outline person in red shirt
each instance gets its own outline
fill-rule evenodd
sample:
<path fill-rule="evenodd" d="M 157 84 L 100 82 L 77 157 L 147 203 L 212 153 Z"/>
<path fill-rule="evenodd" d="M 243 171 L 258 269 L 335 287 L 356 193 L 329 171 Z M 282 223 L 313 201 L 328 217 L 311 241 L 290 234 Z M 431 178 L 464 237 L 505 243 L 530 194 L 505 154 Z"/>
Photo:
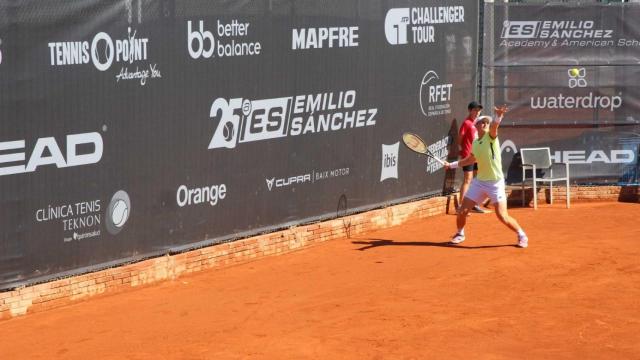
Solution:
<path fill-rule="evenodd" d="M 478 136 L 476 127 L 474 126 L 475 122 L 484 107 L 476 101 L 472 101 L 468 106 L 468 115 L 459 130 L 459 142 L 460 150 L 459 155 L 461 159 L 467 158 L 471 152 L 473 142 Z M 469 187 L 472 180 L 477 173 L 478 168 L 476 163 L 462 167 L 464 176 L 460 191 L 460 199 L 463 199 Z M 475 205 L 472 211 L 478 213 L 485 213 L 487 212 L 478 205 Z"/>

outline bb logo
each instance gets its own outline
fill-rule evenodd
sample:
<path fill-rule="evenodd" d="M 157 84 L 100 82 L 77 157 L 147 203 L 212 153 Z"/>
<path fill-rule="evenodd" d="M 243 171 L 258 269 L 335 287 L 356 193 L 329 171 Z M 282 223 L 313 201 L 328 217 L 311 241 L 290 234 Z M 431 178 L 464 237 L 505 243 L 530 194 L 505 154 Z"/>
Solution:
<path fill-rule="evenodd" d="M 586 75 L 586 71 L 585 68 L 579 68 L 581 69 L 573 68 L 567 71 L 569 78 L 568 84 L 569 88 L 582 87 L 587 87 Z"/>
<path fill-rule="evenodd" d="M 382 161 L 380 182 L 383 182 L 384 180 L 393 178 L 398 179 L 398 158 L 399 142 L 390 145 L 382 144 Z"/>
<path fill-rule="evenodd" d="M 123 190 L 118 190 L 113 196 L 107 208 L 106 221 L 106 229 L 110 234 L 115 235 L 121 231 L 128 219 L 131 209 L 131 203 L 128 194 Z"/>
<path fill-rule="evenodd" d="M 388 43 L 392 45 L 406 44 L 408 43 L 407 34 L 410 21 L 410 8 L 394 8 L 396 9 L 391 9 L 387 12 L 385 20 L 385 33 Z"/>
<path fill-rule="evenodd" d="M 199 20 L 199 30 L 192 31 L 192 21 L 187 21 L 187 41 L 189 54 L 193 59 L 197 59 L 201 57 L 210 58 L 214 55 L 215 41 L 213 34 L 209 31 L 204 29 L 204 20 Z"/>

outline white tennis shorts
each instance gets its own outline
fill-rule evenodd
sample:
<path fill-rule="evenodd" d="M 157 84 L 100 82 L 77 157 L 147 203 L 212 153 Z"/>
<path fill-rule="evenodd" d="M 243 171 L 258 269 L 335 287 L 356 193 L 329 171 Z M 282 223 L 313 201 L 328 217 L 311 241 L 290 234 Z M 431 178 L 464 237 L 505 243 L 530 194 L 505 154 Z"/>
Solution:
<path fill-rule="evenodd" d="M 494 204 L 506 201 L 505 183 L 503 179 L 495 181 L 482 181 L 474 178 L 471 183 L 464 197 L 468 198 L 477 204 L 481 204 L 488 198 L 490 199 L 492 204 Z"/>

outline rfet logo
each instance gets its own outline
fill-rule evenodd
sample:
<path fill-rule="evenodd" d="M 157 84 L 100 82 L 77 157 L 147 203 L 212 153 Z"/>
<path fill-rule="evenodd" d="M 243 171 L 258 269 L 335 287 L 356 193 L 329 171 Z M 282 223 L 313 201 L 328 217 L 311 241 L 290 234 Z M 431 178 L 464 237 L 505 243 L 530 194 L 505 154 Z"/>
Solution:
<path fill-rule="evenodd" d="M 425 116 L 446 115 L 451 113 L 451 106 L 450 104 L 452 92 L 452 83 L 443 83 L 435 71 L 429 70 L 423 77 L 420 84 L 419 94 L 419 98 L 421 110 Z"/>
<path fill-rule="evenodd" d="M 393 178 L 398 179 L 398 165 L 399 141 L 394 144 L 388 145 L 382 143 L 382 162 L 381 171 L 380 182 L 384 181 L 384 180 Z"/>

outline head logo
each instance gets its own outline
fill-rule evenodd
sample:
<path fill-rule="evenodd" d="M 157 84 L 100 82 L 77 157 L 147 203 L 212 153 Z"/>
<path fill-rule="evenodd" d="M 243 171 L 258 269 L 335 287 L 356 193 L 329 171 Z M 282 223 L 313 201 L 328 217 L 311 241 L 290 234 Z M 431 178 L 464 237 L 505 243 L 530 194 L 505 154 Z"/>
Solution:
<path fill-rule="evenodd" d="M 265 179 L 268 187 L 268 190 L 271 191 L 273 187 L 275 179 L 276 178 L 273 178 L 269 179 Z"/>
<path fill-rule="evenodd" d="M 120 232 L 127 221 L 131 210 L 131 203 L 128 194 L 123 190 L 118 190 L 113 196 L 107 208 L 106 221 L 106 225 L 107 231 L 114 236 Z"/>
<path fill-rule="evenodd" d="M 398 179 L 398 159 L 399 141 L 394 144 L 388 145 L 382 143 L 382 162 L 381 171 L 380 182 L 383 182 L 384 180 L 393 178 Z"/>
<path fill-rule="evenodd" d="M 514 154 L 518 152 L 518 150 L 513 141 L 509 139 L 506 139 L 501 145 L 501 152 L 504 152 L 506 149 L 506 151 L 512 153 L 510 154 Z"/>
<path fill-rule="evenodd" d="M 582 87 L 587 87 L 586 75 L 586 71 L 585 68 L 579 68 L 581 69 L 573 68 L 567 71 L 567 72 L 569 76 L 568 84 L 569 88 Z"/>
<path fill-rule="evenodd" d="M 440 83 L 439 75 L 434 71 L 430 70 L 423 77 L 420 85 L 419 96 L 420 105 L 422 113 L 426 116 L 444 115 L 452 113 L 450 103 L 452 91 L 452 83 L 444 84 Z"/>

